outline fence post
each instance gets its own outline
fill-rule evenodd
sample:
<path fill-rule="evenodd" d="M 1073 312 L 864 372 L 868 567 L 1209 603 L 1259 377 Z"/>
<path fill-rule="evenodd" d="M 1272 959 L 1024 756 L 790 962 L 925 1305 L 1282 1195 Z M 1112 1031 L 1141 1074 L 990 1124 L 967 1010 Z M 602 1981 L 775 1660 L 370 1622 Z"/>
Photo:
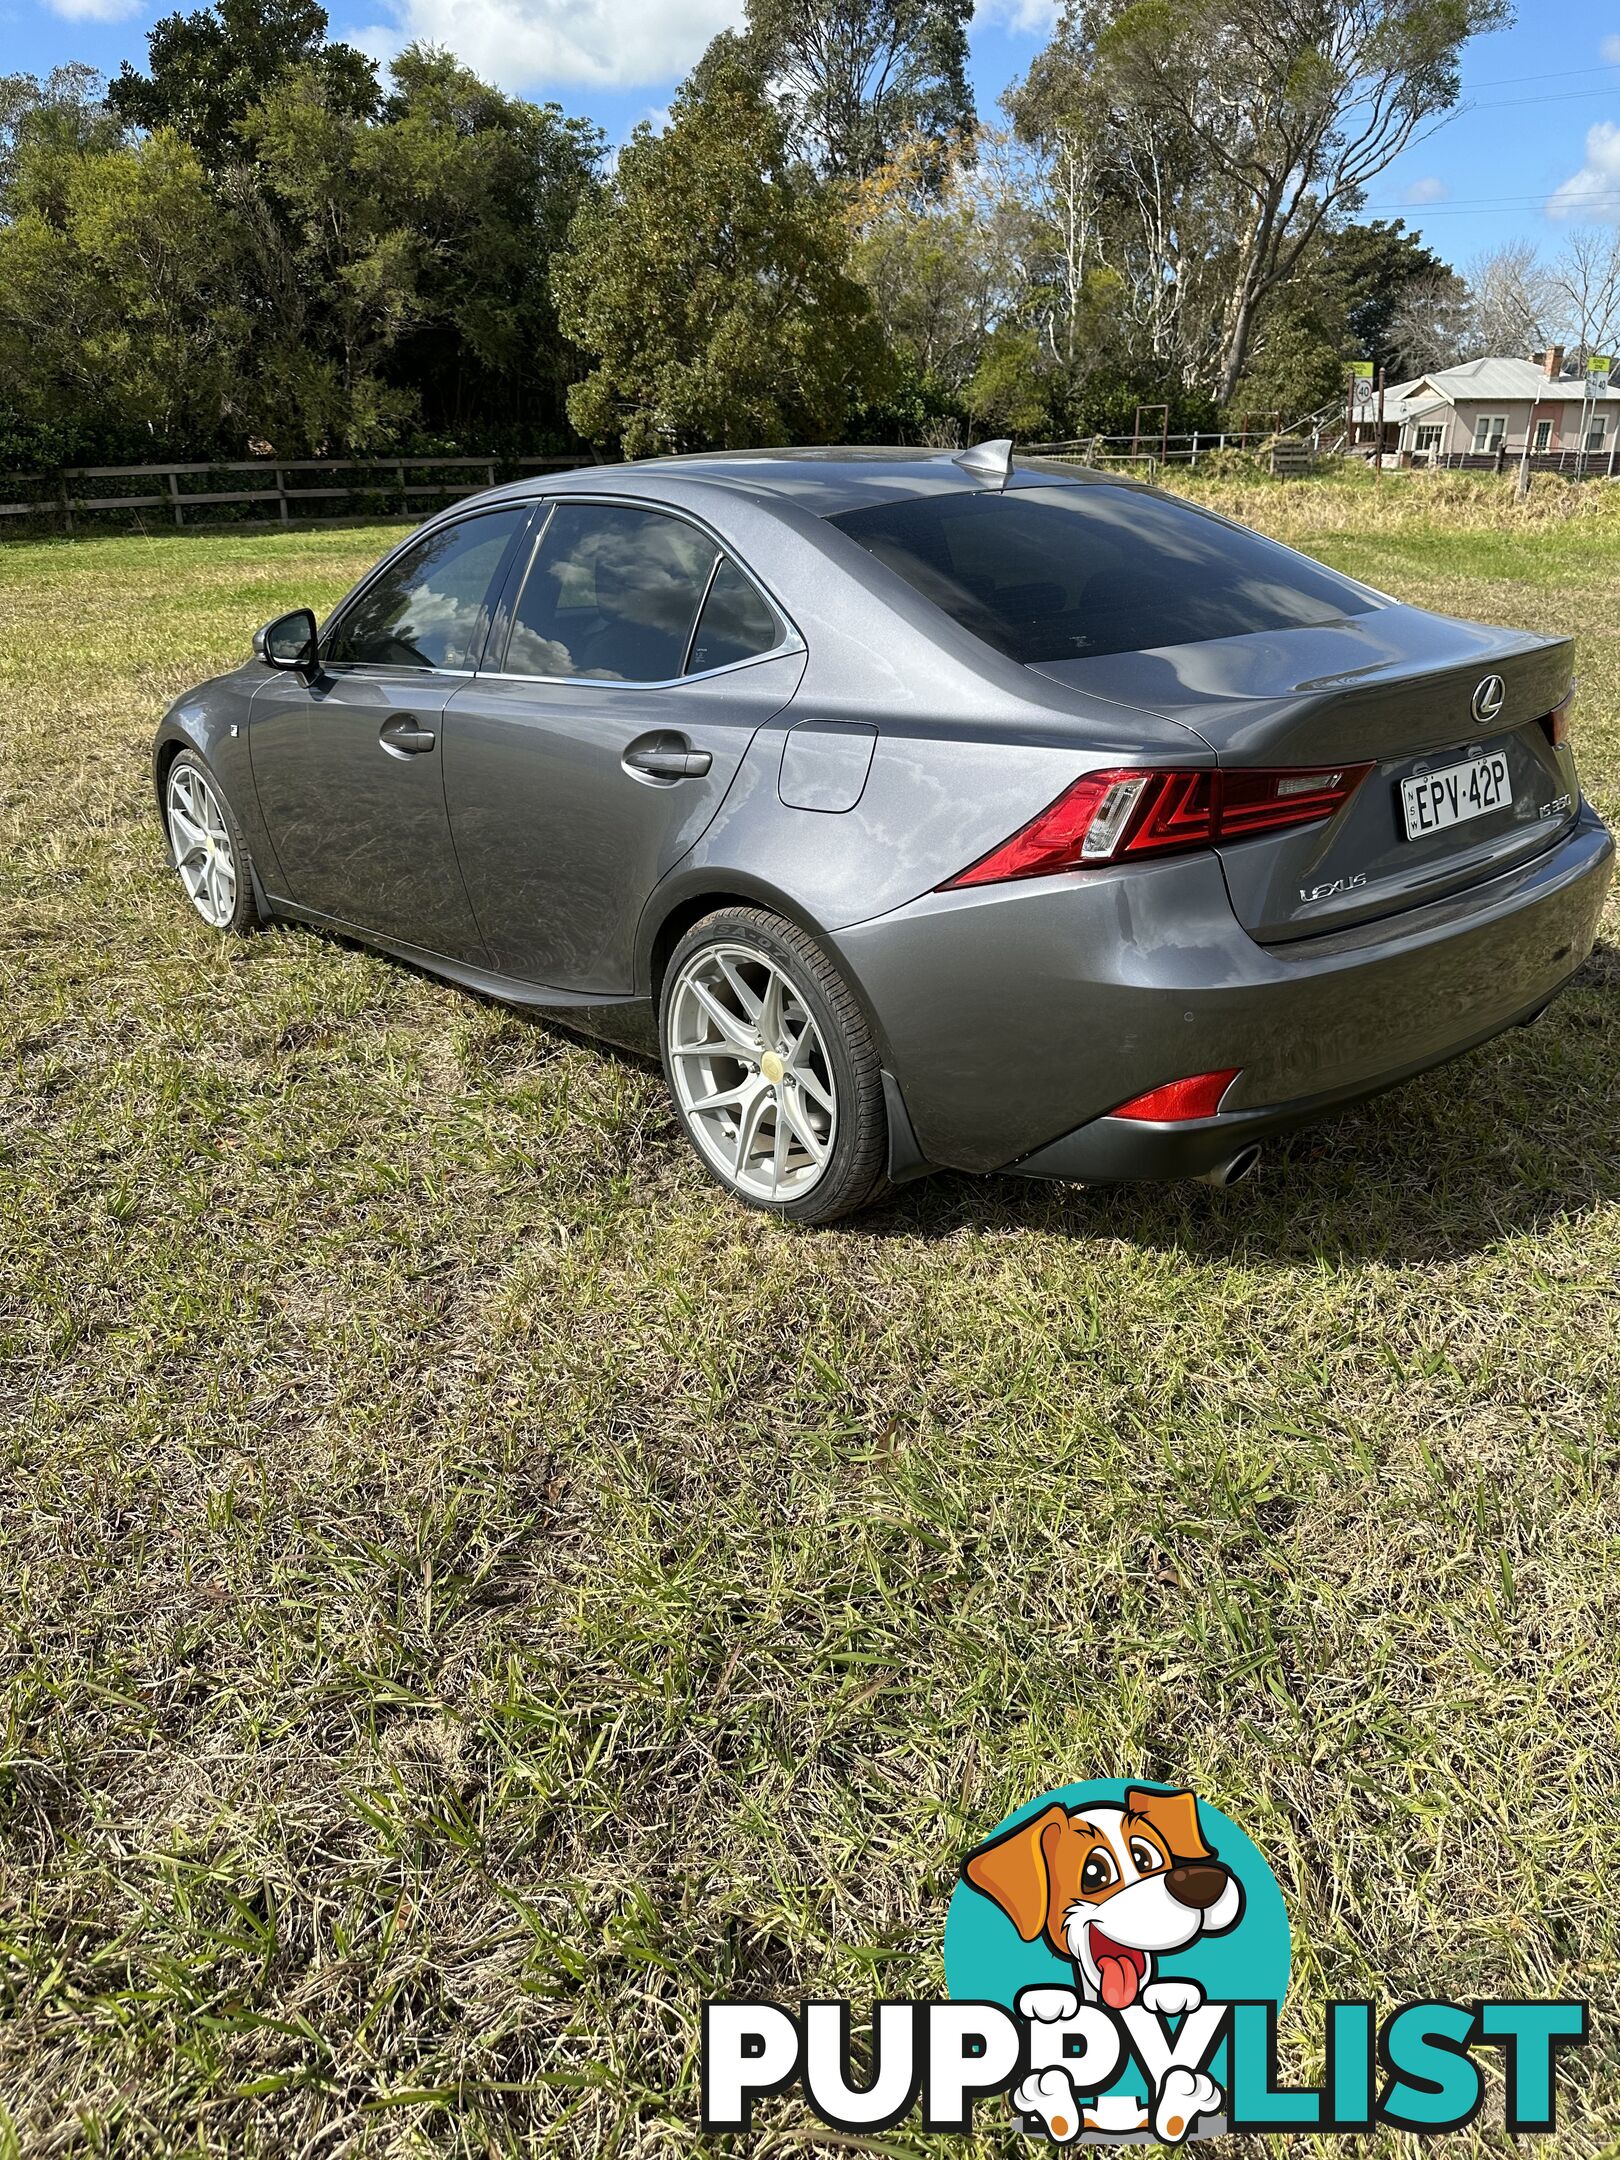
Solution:
<path fill-rule="evenodd" d="M 64 469 L 61 481 L 61 504 L 65 529 L 69 535 L 74 531 L 74 523 L 71 498 L 68 487 L 68 475 Z"/>
<path fill-rule="evenodd" d="M 274 469 L 279 515 L 281 521 L 284 525 L 290 522 L 290 512 L 283 468 L 278 464 Z"/>
<path fill-rule="evenodd" d="M 1607 469 L 1607 477 L 1613 479 L 1616 475 L 1616 468 L 1617 452 L 1620 452 L 1620 436 L 1612 443 L 1609 453 Z"/>
<path fill-rule="evenodd" d="M 1190 459 L 1191 464 L 1195 469 L 1197 460 L 1199 447 L 1199 435 L 1197 430 L 1192 431 Z"/>

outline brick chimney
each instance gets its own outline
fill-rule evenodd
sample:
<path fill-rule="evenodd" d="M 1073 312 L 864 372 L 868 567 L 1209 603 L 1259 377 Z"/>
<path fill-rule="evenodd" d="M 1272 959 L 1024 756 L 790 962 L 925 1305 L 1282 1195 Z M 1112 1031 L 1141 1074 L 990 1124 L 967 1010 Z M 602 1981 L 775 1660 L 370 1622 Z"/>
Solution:
<path fill-rule="evenodd" d="M 1557 380 L 1561 375 L 1566 349 L 1561 345 L 1551 345 L 1542 357 L 1546 375 L 1549 380 Z"/>

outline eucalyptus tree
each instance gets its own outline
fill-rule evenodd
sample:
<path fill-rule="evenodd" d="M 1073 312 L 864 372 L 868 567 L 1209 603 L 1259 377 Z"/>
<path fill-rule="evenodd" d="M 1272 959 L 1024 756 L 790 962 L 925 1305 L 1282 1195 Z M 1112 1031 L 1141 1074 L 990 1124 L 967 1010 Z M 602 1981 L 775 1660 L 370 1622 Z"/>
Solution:
<path fill-rule="evenodd" d="M 886 163 L 902 140 L 914 138 L 936 147 L 930 170 L 936 179 L 943 177 L 947 146 L 968 136 L 976 113 L 967 77 L 967 31 L 974 0 L 748 0 L 747 42 L 783 113 L 790 150 L 807 158 L 823 177 L 844 181 L 864 180 Z"/>
<path fill-rule="evenodd" d="M 1113 250 L 1150 333 L 1225 402 L 1244 375 L 1261 313 L 1333 223 L 1359 207 L 1369 184 L 1457 103 L 1459 56 L 1468 37 L 1508 20 L 1508 0 L 1071 0 L 1051 45 L 1011 101 L 1019 125 L 1033 140 L 1066 136 L 1092 145 L 1099 248 Z"/>

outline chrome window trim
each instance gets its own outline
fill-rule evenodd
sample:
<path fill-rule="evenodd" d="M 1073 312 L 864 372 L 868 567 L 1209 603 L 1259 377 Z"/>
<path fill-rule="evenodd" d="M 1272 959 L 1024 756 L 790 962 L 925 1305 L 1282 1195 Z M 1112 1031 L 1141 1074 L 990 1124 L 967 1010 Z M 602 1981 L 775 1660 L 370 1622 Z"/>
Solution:
<path fill-rule="evenodd" d="M 684 522 L 709 540 L 717 551 L 696 610 L 685 650 L 689 658 L 704 603 L 721 561 L 730 560 L 759 593 L 785 631 L 783 639 L 769 650 L 698 673 L 658 679 L 631 679 L 594 675 L 546 676 L 488 668 L 475 670 L 478 680 L 557 686 L 585 685 L 641 691 L 669 689 L 682 683 L 707 681 L 759 663 L 808 650 L 804 637 L 770 588 L 739 555 L 733 545 L 698 515 L 655 499 L 615 493 L 570 490 L 533 499 L 547 512 L 537 523 L 520 576 L 516 580 L 510 612 L 513 623 L 537 553 L 557 507 L 579 503 L 640 510 Z M 505 641 L 510 645 L 511 623 Z"/>
<path fill-rule="evenodd" d="M 643 691 L 667 690 L 688 683 L 700 683 L 769 661 L 802 653 L 808 650 L 801 641 L 783 643 L 762 653 L 697 673 L 653 680 L 629 679 L 598 675 L 542 676 L 491 670 L 479 670 L 476 680 L 548 686 Z"/>
<path fill-rule="evenodd" d="M 472 680 L 477 671 L 465 668 L 448 669 L 429 665 L 409 667 L 400 663 L 354 662 L 350 661 L 329 663 L 322 659 L 322 672 L 336 678 L 362 676 L 372 679 L 397 677 L 408 682 L 428 678 Z"/>

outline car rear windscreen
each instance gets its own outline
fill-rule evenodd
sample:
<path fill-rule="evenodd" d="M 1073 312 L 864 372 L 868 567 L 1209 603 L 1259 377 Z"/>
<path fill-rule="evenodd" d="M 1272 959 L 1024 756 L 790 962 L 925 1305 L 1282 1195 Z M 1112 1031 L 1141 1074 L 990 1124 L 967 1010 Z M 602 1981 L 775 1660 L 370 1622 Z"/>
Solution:
<path fill-rule="evenodd" d="M 1142 650 L 1330 622 L 1369 611 L 1378 603 L 1351 583 L 1289 549 L 1163 497 L 1103 482 L 912 498 L 852 510 L 829 520 L 966 628 L 1009 657 L 1026 664 Z"/>

